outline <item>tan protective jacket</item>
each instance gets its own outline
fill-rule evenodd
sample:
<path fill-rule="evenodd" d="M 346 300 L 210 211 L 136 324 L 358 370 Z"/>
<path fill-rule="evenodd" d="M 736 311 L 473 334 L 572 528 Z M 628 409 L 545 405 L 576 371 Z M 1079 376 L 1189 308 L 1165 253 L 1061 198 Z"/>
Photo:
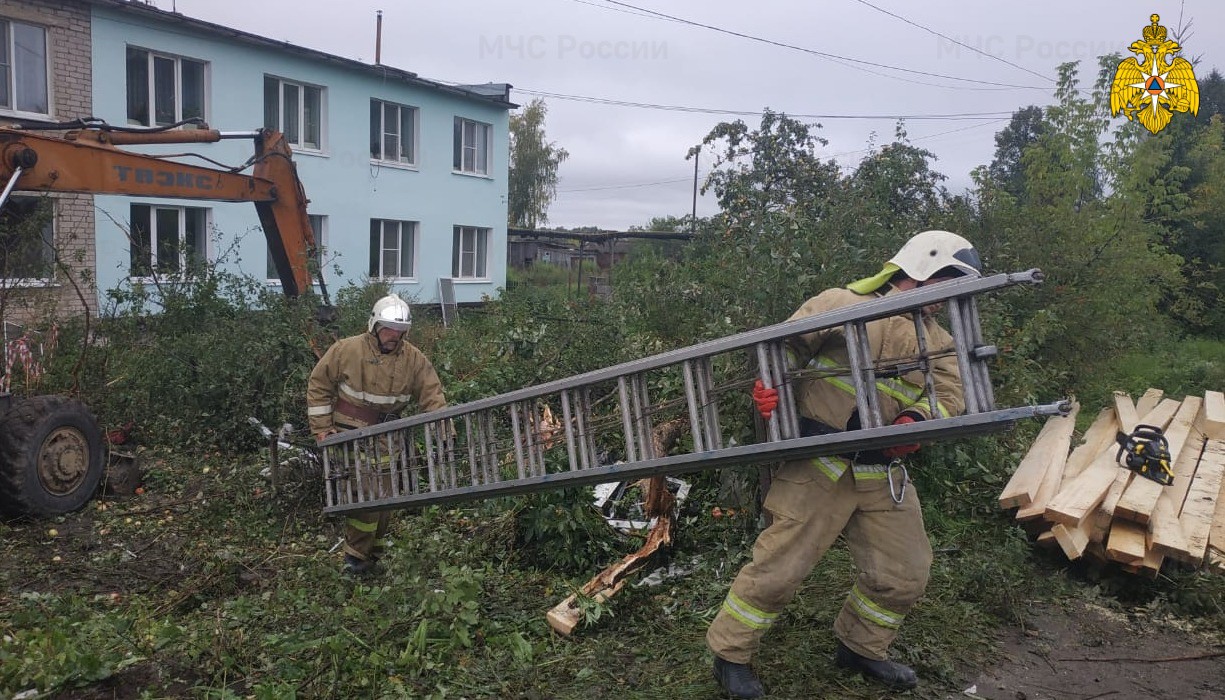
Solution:
<path fill-rule="evenodd" d="M 338 340 L 325 353 L 315 366 L 309 378 L 307 393 L 307 410 L 311 432 L 317 434 L 333 428 L 363 427 L 366 422 L 347 416 L 336 418 L 334 407 L 338 398 L 362 408 L 371 409 L 381 414 L 401 412 L 414 398 L 420 411 L 424 412 L 446 408 L 446 401 L 439 378 L 431 362 L 420 350 L 405 339 L 393 353 L 381 354 L 375 337 L 370 332 Z"/>
<path fill-rule="evenodd" d="M 854 384 L 849 372 L 849 358 L 842 326 L 790 338 L 787 343 L 791 367 L 817 371 L 820 375 L 799 381 L 796 394 L 797 407 L 801 415 L 819 421 L 839 430 L 845 430 L 857 406 Z M 907 314 L 873 321 L 866 324 L 871 354 L 878 369 L 876 385 L 882 420 L 888 425 L 902 411 L 911 411 L 927 419 L 932 418 L 923 372 L 914 365 L 919 351 L 912 315 Z M 933 318 L 924 315 L 923 324 L 928 355 L 940 355 L 932 360 L 934 386 L 941 418 L 960 415 L 964 409 L 962 386 L 952 338 Z M 861 295 L 844 288 L 833 288 L 809 299 L 788 320 L 803 318 L 878 298 L 880 293 Z M 907 371 L 896 374 L 880 371 L 881 364 L 896 366 L 908 364 Z M 902 293 L 891 288 L 887 295 Z"/>

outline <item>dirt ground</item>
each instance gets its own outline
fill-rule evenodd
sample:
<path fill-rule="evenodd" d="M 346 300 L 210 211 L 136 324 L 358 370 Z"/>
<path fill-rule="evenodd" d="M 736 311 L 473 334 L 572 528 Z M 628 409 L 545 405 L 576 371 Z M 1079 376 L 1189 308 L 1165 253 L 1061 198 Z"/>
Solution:
<path fill-rule="evenodd" d="M 1196 700 L 1225 698 L 1225 649 L 1218 640 L 1204 639 L 1162 620 L 1136 619 L 1103 608 L 1078 603 L 1069 610 L 1047 607 L 1032 610 L 1028 627 L 1000 631 L 1002 658 L 994 667 L 971 672 L 963 696 L 993 700 L 1090 700 L 1100 698 L 1119 700 L 1135 698 Z"/>

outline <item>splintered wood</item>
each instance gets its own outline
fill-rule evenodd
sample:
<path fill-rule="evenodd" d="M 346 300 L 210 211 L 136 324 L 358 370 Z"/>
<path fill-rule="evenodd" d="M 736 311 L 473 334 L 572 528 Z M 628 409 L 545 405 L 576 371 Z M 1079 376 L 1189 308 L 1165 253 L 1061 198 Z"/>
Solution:
<path fill-rule="evenodd" d="M 1161 389 L 1149 389 L 1137 402 L 1121 391 L 1114 394 L 1112 406 L 1102 410 L 1079 439 L 1073 438 L 1079 405 L 1074 402 L 1069 416 L 1050 417 L 1018 465 L 997 501 L 1002 509 L 1017 508 L 1016 515 L 1043 546 L 1058 546 L 1070 560 L 1090 557 L 1117 562 L 1127 571 L 1152 577 L 1157 575 L 1165 558 L 1225 571 L 1225 395 L 1216 390 L 1178 400 L 1166 397 Z M 1121 466 L 1119 436 L 1128 435 L 1139 426 L 1160 429 L 1168 444 L 1174 479 L 1166 486 Z"/>

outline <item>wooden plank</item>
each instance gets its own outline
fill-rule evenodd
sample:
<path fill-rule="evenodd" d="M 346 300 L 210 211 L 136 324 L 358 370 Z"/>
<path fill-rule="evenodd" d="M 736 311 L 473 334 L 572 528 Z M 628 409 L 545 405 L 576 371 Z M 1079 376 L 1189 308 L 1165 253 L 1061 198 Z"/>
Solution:
<path fill-rule="evenodd" d="M 1143 416 L 1157 406 L 1164 395 L 1164 391 L 1157 388 L 1148 388 L 1145 392 L 1136 402 L 1136 411 L 1138 415 Z"/>
<path fill-rule="evenodd" d="M 1184 560 L 1197 566 L 1204 560 L 1216 505 L 1216 501 L 1225 471 L 1225 441 L 1217 440 L 1208 440 L 1205 445 L 1195 476 L 1191 483 L 1179 519 L 1187 544 Z"/>
<path fill-rule="evenodd" d="M 1042 487 L 1049 479 L 1048 474 L 1053 468 L 1059 471 L 1054 476 L 1056 485 L 1060 481 L 1063 466 L 1067 458 L 1079 404 L 1073 401 L 1071 411 L 1066 416 L 1052 416 L 1047 420 L 1005 487 L 998 500 L 1000 508 L 1025 507 L 1033 505 Z M 1044 503 L 1036 515 L 1040 515 L 1045 506 Z M 1055 490 L 1052 485 L 1049 490 Z"/>
<path fill-rule="evenodd" d="M 1139 565 L 1140 573 L 1151 578 L 1156 578 L 1159 573 L 1165 557 L 1150 546 L 1149 546 L 1146 552 L 1145 559 Z"/>
<path fill-rule="evenodd" d="M 1209 536 L 1209 554 L 1215 554 L 1215 562 L 1225 562 L 1225 479 L 1223 479 L 1218 495 L 1212 526 Z"/>
<path fill-rule="evenodd" d="M 1043 429 L 1052 428 L 1050 438 L 1040 445 L 1041 434 L 1030 451 L 1031 456 L 1037 449 L 1042 451 L 1034 458 L 1043 462 L 1043 475 L 1029 504 L 1020 508 L 1015 516 L 1020 520 L 1029 520 L 1039 518 L 1044 514 L 1046 505 L 1057 491 L 1060 483 L 1071 443 L 1076 417 L 1080 408 L 1079 403 L 1074 400 L 1067 416 L 1055 416 L 1049 419 Z"/>
<path fill-rule="evenodd" d="M 1167 556 L 1186 549 L 1185 539 L 1178 523 L 1178 517 L 1198 461 L 1201 445 L 1199 440 L 1188 439 L 1176 457 L 1174 465 L 1175 478 L 1171 485 L 1163 488 L 1149 523 L 1150 537 L 1150 546 Z M 1198 397 L 1188 396 L 1183 402 L 1193 404 L 1198 412 L 1202 409 L 1203 400 Z"/>
<path fill-rule="evenodd" d="M 1035 540 L 1035 545 L 1046 548 L 1052 548 L 1058 546 L 1058 542 L 1055 537 L 1053 532 L 1048 529 L 1039 534 Z"/>
<path fill-rule="evenodd" d="M 1082 472 L 1106 446 L 1114 443 L 1118 429 L 1118 425 L 1115 412 L 1112 406 L 1101 410 L 1091 425 L 1086 431 L 1082 441 L 1072 452 L 1066 461 L 1063 476 L 1059 490 Z"/>
<path fill-rule="evenodd" d="M 1225 393 L 1218 391 L 1207 391 L 1204 397 L 1204 414 L 1201 429 L 1206 437 L 1213 440 L 1225 440 Z"/>
<path fill-rule="evenodd" d="M 1109 447 L 1099 454 L 1092 464 L 1066 486 L 1048 503 L 1045 514 L 1046 519 L 1053 522 L 1075 527 L 1088 518 L 1102 501 L 1113 483 L 1119 470 L 1115 465 L 1113 448 Z"/>
<path fill-rule="evenodd" d="M 1089 545 L 1088 533 L 1083 529 L 1076 526 L 1068 526 L 1059 522 L 1052 526 L 1051 531 L 1065 555 L 1071 560 L 1081 559 Z"/>
<path fill-rule="evenodd" d="M 1128 470 L 1120 467 L 1116 471 L 1115 479 L 1107 490 L 1106 494 L 1089 519 L 1093 524 L 1090 534 L 1091 541 L 1104 543 L 1112 523 L 1116 506 L 1122 495 L 1134 478 L 1134 474 Z M 1117 457 L 1114 463 L 1118 467 Z"/>
<path fill-rule="evenodd" d="M 1109 525 L 1114 507 L 1132 474 L 1116 465 L 1117 444 L 1111 442 L 1099 453 L 1088 467 L 1049 502 L 1045 516 L 1048 520 L 1069 525 L 1080 525 L 1087 517 L 1091 523 L 1088 531 L 1094 541 L 1101 541 Z M 1120 431 L 1130 433 L 1139 421 L 1130 398 L 1125 393 L 1115 392 L 1114 399 L 1116 416 L 1120 416 Z M 1164 406 L 1160 405 L 1148 415 L 1156 419 L 1168 412 L 1172 415 L 1177 408 L 1177 401 Z M 1101 510 L 1100 514 L 1094 516 L 1095 510 Z"/>
<path fill-rule="evenodd" d="M 1164 486 L 1150 479 L 1139 477 L 1133 479 L 1130 485 L 1122 495 L 1114 511 L 1114 516 L 1146 525 L 1150 521 Z M 1178 455 L 1191 432 L 1196 416 L 1199 412 L 1199 401 L 1185 401 L 1179 405 L 1178 410 L 1164 430 L 1171 455 Z M 1141 421 L 1150 425 L 1158 425 L 1147 421 L 1152 414 Z"/>
<path fill-rule="evenodd" d="M 1121 431 L 1127 433 L 1132 432 L 1139 421 L 1139 417 L 1134 404 L 1129 395 L 1124 392 L 1114 392 L 1113 397 L 1116 412 L 1119 422 Z"/>
<path fill-rule="evenodd" d="M 1106 545 L 1107 556 L 1112 560 L 1128 564 L 1137 565 L 1144 561 L 1146 554 L 1146 540 L 1147 532 L 1140 524 L 1126 521 L 1115 521 L 1110 528 L 1109 535 Z"/>

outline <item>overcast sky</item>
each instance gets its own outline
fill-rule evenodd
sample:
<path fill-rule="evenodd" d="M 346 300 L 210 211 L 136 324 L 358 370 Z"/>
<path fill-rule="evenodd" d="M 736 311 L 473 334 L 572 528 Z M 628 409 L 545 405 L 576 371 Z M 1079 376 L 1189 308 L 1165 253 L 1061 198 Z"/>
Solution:
<path fill-rule="evenodd" d="M 914 144 L 934 151 L 949 188 L 958 193 L 970 186 L 969 171 L 992 158 L 994 135 L 1020 106 L 1051 103 L 1057 64 L 1080 59 L 1084 87 L 1092 86 L 1098 54 L 1125 51 L 1155 11 L 1172 34 L 1185 25 L 1183 56 L 1197 61 L 1198 78 L 1215 66 L 1225 71 L 1225 3 L 1220 0 L 1030 0 L 1026 2 L 995 0 L 820 0 L 670 0 L 519 0 L 153 0 L 159 8 L 362 61 L 374 62 L 376 11 L 383 10 L 382 62 L 435 80 L 459 83 L 507 82 L 514 86 L 511 99 L 523 105 L 547 92 L 547 137 L 569 151 L 549 218 L 549 226 L 597 225 L 610 230 L 645 224 L 654 216 L 687 214 L 691 211 L 694 165 L 684 157 L 719 121 L 742 119 L 753 127 L 766 106 L 822 125 L 817 132 L 830 142 L 823 152 L 852 170 L 872 141 L 891 141 L 897 116 L 908 115 L 905 126 Z M 716 211 L 710 195 L 698 200 L 699 216 Z M 703 177 L 712 158 L 704 153 L 698 165 Z M 919 115 L 974 115 L 924 120 Z"/>

